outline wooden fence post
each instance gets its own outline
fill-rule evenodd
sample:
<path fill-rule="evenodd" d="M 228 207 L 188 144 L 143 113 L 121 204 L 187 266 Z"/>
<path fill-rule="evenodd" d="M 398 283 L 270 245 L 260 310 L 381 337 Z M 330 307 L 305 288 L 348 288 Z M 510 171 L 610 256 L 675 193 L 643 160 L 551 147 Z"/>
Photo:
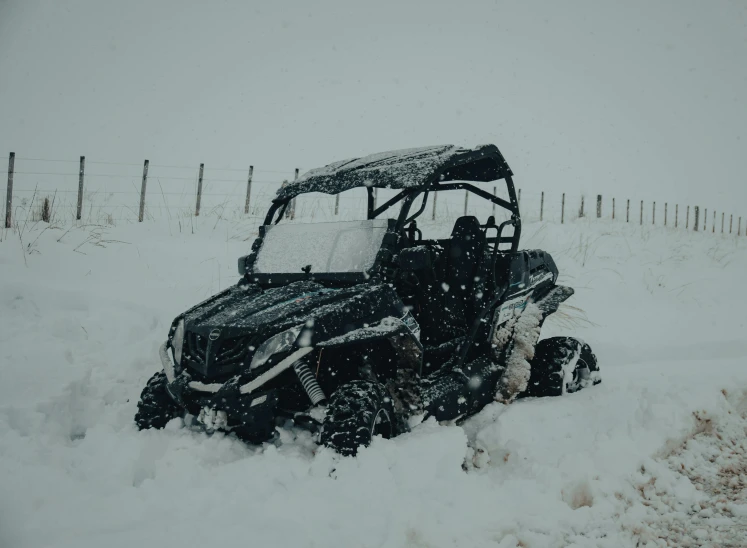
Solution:
<path fill-rule="evenodd" d="M 616 219 L 615 218 L 615 199 L 613 196 L 612 201 L 612 220 Z"/>
<path fill-rule="evenodd" d="M 642 227 L 643 223 L 643 200 L 641 200 L 640 209 L 640 224 Z"/>
<path fill-rule="evenodd" d="M 543 220 L 544 199 L 544 191 L 542 191 L 541 194 L 540 214 L 540 222 L 544 221 Z"/>
<path fill-rule="evenodd" d="M 668 203 L 665 202 L 664 217 L 664 225 L 666 228 L 667 224 L 668 208 Z"/>
<path fill-rule="evenodd" d="M 517 203 L 520 207 L 521 201 L 521 188 L 519 188 L 518 191 Z"/>
<path fill-rule="evenodd" d="M 738 230 L 737 235 L 741 235 L 741 216 L 739 217 L 738 226 Z"/>
<path fill-rule="evenodd" d="M 436 217 L 437 197 L 438 193 L 434 191 L 433 194 L 432 216 L 432 220 L 434 220 L 435 222 Z"/>
<path fill-rule="evenodd" d="M 726 213 L 722 212 L 721 233 L 723 234 L 724 232 L 724 226 L 725 214 Z"/>
<path fill-rule="evenodd" d="M 339 193 L 335 195 L 335 200 L 334 215 L 337 216 L 339 212 Z"/>
<path fill-rule="evenodd" d="M 196 202 L 195 216 L 199 216 L 201 203 L 201 198 L 203 182 L 204 164 L 205 163 L 201 163 L 199 168 L 198 185 L 197 193 Z"/>
<path fill-rule="evenodd" d="M 596 210 L 596 214 L 597 218 L 601 218 L 602 200 L 602 196 L 600 193 L 597 197 Z"/>
<path fill-rule="evenodd" d="M 141 191 L 138 221 L 142 223 L 144 216 L 144 212 L 146 191 L 147 179 L 149 163 L 149 160 L 145 159 L 144 164 Z"/>
<path fill-rule="evenodd" d="M 464 213 L 465 217 L 467 215 L 468 205 L 468 201 L 469 191 L 465 190 L 464 205 Z"/>
<path fill-rule="evenodd" d="M 675 207 L 675 228 L 679 227 L 678 226 L 678 204 L 676 204 Z"/>
<path fill-rule="evenodd" d="M 13 183 L 15 154 L 16 153 L 10 152 L 9 156 L 8 173 L 6 203 L 6 209 L 5 228 L 11 228 L 12 212 L 12 201 Z"/>
<path fill-rule="evenodd" d="M 654 201 L 652 205 L 652 224 L 655 225 L 655 213 L 656 207 L 655 209 L 656 202 Z"/>
<path fill-rule="evenodd" d="M 694 231 L 698 231 L 699 225 L 699 206 L 694 206 Z"/>
<path fill-rule="evenodd" d="M 629 221 L 630 205 L 630 199 L 627 199 L 626 212 L 626 223 L 630 222 Z"/>
<path fill-rule="evenodd" d="M 291 200 L 290 209 L 290 219 L 293 220 L 295 219 L 296 209 L 296 197 L 295 197 Z M 299 168 L 295 168 L 294 175 L 294 181 L 295 183 L 298 179 L 299 175 Z"/>
<path fill-rule="evenodd" d="M 494 217 L 496 210 L 496 205 L 494 201 L 492 204 L 492 214 Z M 493 196 L 496 197 L 497 195 L 497 188 L 495 185 L 493 188 Z"/>
<path fill-rule="evenodd" d="M 584 197 L 582 194 L 581 198 L 581 202 L 579 212 L 579 218 L 585 217 L 584 216 Z"/>
<path fill-rule="evenodd" d="M 689 229 L 689 216 L 690 206 L 688 205 L 686 209 L 686 229 Z"/>
<path fill-rule="evenodd" d="M 703 230 L 704 232 L 707 231 L 707 208 L 705 208 L 704 211 L 704 225 Z"/>
<path fill-rule="evenodd" d="M 715 233 L 715 228 L 716 216 L 716 212 L 714 209 L 713 216 L 712 229 L 712 233 L 716 234 Z"/>
<path fill-rule="evenodd" d="M 247 183 L 247 187 L 245 205 L 245 214 L 249 214 L 251 189 L 253 176 L 253 166 L 249 166 L 249 171 Z"/>
<path fill-rule="evenodd" d="M 82 210 L 83 194 L 84 182 L 85 156 L 80 156 L 79 173 L 79 180 L 78 193 L 77 206 L 76 219 L 81 221 Z"/>
<path fill-rule="evenodd" d="M 561 208 L 561 224 L 564 224 L 564 219 L 565 199 L 565 193 L 562 193 Z"/>
<path fill-rule="evenodd" d="M 729 233 L 730 234 L 732 233 L 733 221 L 733 214 L 730 214 L 730 218 Z"/>

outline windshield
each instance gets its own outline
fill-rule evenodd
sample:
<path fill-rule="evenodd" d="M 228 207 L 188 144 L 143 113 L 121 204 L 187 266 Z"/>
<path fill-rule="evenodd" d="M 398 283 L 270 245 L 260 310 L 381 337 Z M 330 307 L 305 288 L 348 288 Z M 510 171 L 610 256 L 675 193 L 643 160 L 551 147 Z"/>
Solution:
<path fill-rule="evenodd" d="M 306 266 L 311 266 L 310 273 L 362 273 L 370 269 L 373 265 L 388 226 L 386 218 L 373 220 L 302 224 L 286 224 L 265 226 L 266 232 L 254 266 L 254 274 L 283 274 L 300 273 Z"/>

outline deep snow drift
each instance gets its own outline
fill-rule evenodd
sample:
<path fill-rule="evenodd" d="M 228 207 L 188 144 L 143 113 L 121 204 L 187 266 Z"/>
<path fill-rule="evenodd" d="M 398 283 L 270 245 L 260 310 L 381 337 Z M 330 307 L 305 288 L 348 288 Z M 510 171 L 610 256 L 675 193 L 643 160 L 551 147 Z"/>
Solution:
<path fill-rule="evenodd" d="M 566 397 L 491 405 L 461 426 L 425 423 L 395 440 L 376 440 L 356 458 L 344 458 L 314 445 L 304 432 L 283 431 L 279 444 L 250 447 L 229 436 L 192 432 L 174 420 L 165 431 L 137 432 L 132 422 L 139 391 L 158 367 L 157 349 L 176 313 L 236 281 L 236 259 L 249 248 L 257 222 L 230 223 L 202 217 L 191 225 L 165 222 L 112 227 L 48 228 L 44 223 L 0 236 L 0 547 L 250 546 L 576 547 L 667 546 L 747 546 L 747 366 L 747 339 L 741 297 L 747 262 L 747 239 L 604 222 L 526 226 L 523 247 L 538 247 L 554 253 L 563 281 L 578 292 L 543 330 L 543 336 L 575 333 L 591 344 L 602 368 L 603 384 Z"/>

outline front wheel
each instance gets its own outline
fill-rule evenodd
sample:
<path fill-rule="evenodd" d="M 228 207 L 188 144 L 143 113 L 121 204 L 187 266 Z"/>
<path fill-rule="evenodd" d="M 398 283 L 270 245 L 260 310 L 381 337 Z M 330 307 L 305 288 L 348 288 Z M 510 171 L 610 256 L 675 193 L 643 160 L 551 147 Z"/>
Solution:
<path fill-rule="evenodd" d="M 141 394 L 137 412 L 134 420 L 139 430 L 154 428 L 159 429 L 164 428 L 169 421 L 183 415 L 183 410 L 173 400 L 168 393 L 166 388 L 167 380 L 164 372 L 160 371 L 151 377 Z"/>
<path fill-rule="evenodd" d="M 580 340 L 570 337 L 552 337 L 541 341 L 536 345 L 534 357 L 531 362 L 531 372 L 527 390 L 522 396 L 531 397 L 557 396 L 578 391 L 588 386 L 599 384 L 601 380 L 599 369 L 596 358 L 589 345 Z"/>
<path fill-rule="evenodd" d="M 397 434 L 396 418 L 391 398 L 383 385 L 373 381 L 357 380 L 341 386 L 332 395 L 320 433 L 320 444 L 330 447 L 342 455 L 355 455 L 360 446 L 369 446 L 375 434 L 390 439 Z"/>

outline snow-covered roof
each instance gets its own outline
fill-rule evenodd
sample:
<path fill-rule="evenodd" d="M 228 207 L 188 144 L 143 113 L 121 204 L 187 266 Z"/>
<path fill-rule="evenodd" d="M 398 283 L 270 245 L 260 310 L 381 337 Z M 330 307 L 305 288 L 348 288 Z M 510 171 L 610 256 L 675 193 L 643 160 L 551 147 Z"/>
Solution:
<path fill-rule="evenodd" d="M 511 176 L 512 172 L 496 145 L 482 145 L 470 150 L 452 145 L 443 145 L 390 151 L 336 162 L 323 167 L 310 170 L 295 181 L 285 185 L 278 191 L 276 200 L 285 200 L 304 193 L 315 192 L 334 194 L 357 187 L 369 186 L 398 189 L 424 187 L 435 181 L 448 181 L 452 180 L 486 182 Z"/>

